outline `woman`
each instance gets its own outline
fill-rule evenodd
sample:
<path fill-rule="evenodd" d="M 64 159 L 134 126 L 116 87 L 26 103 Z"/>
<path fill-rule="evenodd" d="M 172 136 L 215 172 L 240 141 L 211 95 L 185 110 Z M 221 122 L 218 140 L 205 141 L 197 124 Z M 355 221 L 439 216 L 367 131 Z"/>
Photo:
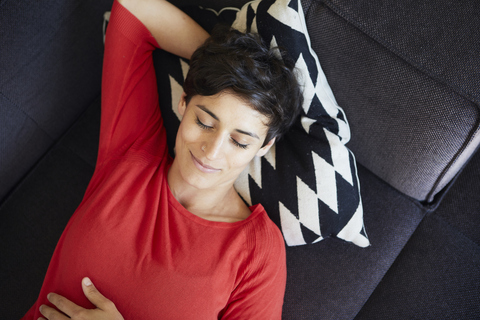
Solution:
<path fill-rule="evenodd" d="M 286 279 L 285 250 L 282 236 L 261 205 L 247 207 L 232 185 L 240 173 L 255 156 L 263 156 L 294 121 L 300 110 L 301 96 L 291 65 L 287 66 L 260 42 L 256 36 L 230 31 L 210 36 L 187 16 L 167 2 L 156 0 L 122 0 L 114 3 L 106 37 L 102 90 L 102 108 L 100 140 L 96 169 L 81 204 L 69 222 L 55 250 L 37 302 L 27 314 L 24 319 L 36 319 L 42 315 L 49 319 L 85 319 L 152 319 L 280 319 Z M 178 109 L 182 119 L 177 135 L 174 160 L 168 156 L 165 133 L 159 107 L 152 51 L 158 47 L 189 59 L 191 63 Z M 103 297 L 92 284 L 90 278 L 108 298 Z"/>

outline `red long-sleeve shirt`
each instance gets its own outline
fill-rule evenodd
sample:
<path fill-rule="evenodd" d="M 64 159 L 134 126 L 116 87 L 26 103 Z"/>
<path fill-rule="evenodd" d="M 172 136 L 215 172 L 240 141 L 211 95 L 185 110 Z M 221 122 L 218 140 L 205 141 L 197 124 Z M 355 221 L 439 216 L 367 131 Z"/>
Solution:
<path fill-rule="evenodd" d="M 126 320 L 131 319 L 280 319 L 286 280 L 285 247 L 280 231 L 269 218 L 261 205 L 251 207 L 252 214 L 245 220 L 232 223 L 207 221 L 187 211 L 172 195 L 167 182 L 167 174 L 172 161 L 168 154 L 165 133 L 159 107 L 155 74 L 151 53 L 158 45 L 144 25 L 116 1 L 113 6 L 106 39 L 102 89 L 102 113 L 99 151 L 96 169 L 82 202 L 72 217 L 60 239 L 51 261 L 38 300 L 23 319 L 37 319 L 40 315 L 38 309 L 41 304 L 49 304 L 46 297 L 49 292 L 57 292 L 85 308 L 93 308 L 81 290 L 81 278 L 89 276 L 101 293 L 113 301 Z"/>

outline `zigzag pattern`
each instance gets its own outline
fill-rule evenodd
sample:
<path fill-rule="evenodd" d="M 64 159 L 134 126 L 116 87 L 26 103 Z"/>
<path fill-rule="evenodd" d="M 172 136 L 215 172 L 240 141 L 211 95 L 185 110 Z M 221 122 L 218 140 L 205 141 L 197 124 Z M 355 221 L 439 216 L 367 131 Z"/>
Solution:
<path fill-rule="evenodd" d="M 286 241 L 288 245 L 298 245 L 317 242 L 328 236 L 341 234 L 349 241 L 353 241 L 362 246 L 368 245 L 368 240 L 364 234 L 363 219 L 359 223 L 353 225 L 348 223 L 355 216 L 357 222 L 359 216 L 363 214 L 354 155 L 343 145 L 350 140 L 350 130 L 343 110 L 338 106 L 310 43 L 300 1 L 278 0 L 263 0 L 247 4 L 237 16 L 233 26 L 241 31 L 258 32 L 270 46 L 288 48 L 288 54 L 295 61 L 299 79 L 304 91 L 304 114 L 296 128 L 287 134 L 284 140 L 278 143 L 276 150 L 276 160 L 279 165 L 275 174 L 268 173 L 263 165 L 260 170 L 261 162 L 255 162 L 241 175 L 257 176 L 253 181 L 258 181 L 258 171 L 272 184 L 270 189 L 264 183 L 256 185 L 263 190 L 276 190 L 279 201 L 275 209 L 279 216 L 279 222 Z M 236 186 L 240 194 L 255 187 L 250 183 L 247 187 L 243 182 L 247 180 L 243 176 Z M 256 200 L 263 203 L 268 195 L 262 194 L 261 198 Z M 282 170 L 286 164 L 294 164 L 286 170 Z M 256 194 L 264 193 L 257 189 Z M 291 192 L 284 192 L 286 188 Z"/>

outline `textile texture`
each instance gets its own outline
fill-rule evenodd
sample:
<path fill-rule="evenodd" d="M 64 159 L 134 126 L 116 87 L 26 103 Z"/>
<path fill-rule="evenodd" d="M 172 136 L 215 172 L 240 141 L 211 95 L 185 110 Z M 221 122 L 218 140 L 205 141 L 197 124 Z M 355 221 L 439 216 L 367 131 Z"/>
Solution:
<path fill-rule="evenodd" d="M 108 1 L 53 1 L 33 3 L 25 1 L 2 1 L 0 5 L 0 89 L 0 201 L 4 199 L 12 189 L 78 118 L 100 93 L 100 83 L 103 51 L 101 29 L 103 12 L 112 6 Z"/>
<path fill-rule="evenodd" d="M 402 192 L 421 201 L 433 201 L 437 193 L 444 188 L 459 171 L 479 144 L 478 126 L 479 122 L 478 96 L 479 78 L 477 69 L 480 64 L 479 45 L 455 34 L 462 31 L 466 37 L 470 26 L 478 25 L 478 6 L 471 1 L 454 7 L 458 12 L 446 9 L 436 18 L 437 9 L 423 10 L 420 2 L 412 7 L 393 1 L 389 4 L 376 1 L 359 1 L 353 2 L 335 1 L 314 1 L 307 14 L 307 25 L 312 35 L 312 45 L 318 55 L 333 91 L 349 118 L 353 137 L 348 145 L 356 155 L 357 161 Z M 468 61 L 469 66 L 455 66 L 456 59 L 452 55 L 459 50 L 463 50 L 461 55 Z M 433 40 L 429 33 L 445 34 L 445 41 Z M 451 27 L 447 22 L 455 19 L 462 26 L 461 31 Z M 421 12 L 430 15 L 430 18 L 415 18 Z M 429 23 L 422 28 L 416 25 L 416 20 Z M 445 47 L 438 48 L 427 42 L 431 40 Z M 425 45 L 421 45 L 422 39 L 428 39 Z M 446 70 L 436 70 L 436 64 Z M 458 83 L 463 83 L 461 91 Z"/>
<path fill-rule="evenodd" d="M 356 318 L 356 320 L 373 319 L 476 319 L 480 316 L 480 236 L 480 226 L 480 187 L 478 183 L 480 176 L 480 153 L 477 152 L 442 201 L 442 205 L 434 212 L 428 215 L 418 228 L 400 255 Z"/>

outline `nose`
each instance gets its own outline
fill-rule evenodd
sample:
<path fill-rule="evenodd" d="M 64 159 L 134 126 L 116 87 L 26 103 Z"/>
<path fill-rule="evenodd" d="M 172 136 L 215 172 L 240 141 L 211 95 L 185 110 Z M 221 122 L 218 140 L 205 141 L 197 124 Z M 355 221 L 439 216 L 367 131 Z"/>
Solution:
<path fill-rule="evenodd" d="M 224 153 L 224 147 L 226 139 L 228 139 L 226 136 L 219 133 L 216 134 L 209 137 L 210 139 L 206 142 L 204 150 L 206 158 L 209 160 L 216 160 L 222 157 Z"/>

